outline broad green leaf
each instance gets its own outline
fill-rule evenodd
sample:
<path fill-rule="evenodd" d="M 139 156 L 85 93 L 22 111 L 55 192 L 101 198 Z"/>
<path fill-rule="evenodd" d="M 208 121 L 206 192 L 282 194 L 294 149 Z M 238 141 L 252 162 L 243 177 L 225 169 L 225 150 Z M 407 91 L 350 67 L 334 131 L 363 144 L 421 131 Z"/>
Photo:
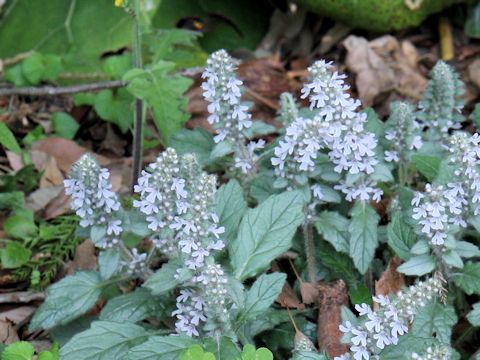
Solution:
<path fill-rule="evenodd" d="M 182 335 L 178 336 L 152 336 L 145 342 L 129 350 L 126 359 L 131 360 L 177 360 L 182 352 L 190 346 L 196 343 L 196 340 L 187 336 Z"/>
<path fill-rule="evenodd" d="M 118 269 L 120 265 L 120 251 L 117 247 L 101 251 L 98 258 L 99 270 L 102 280 L 107 280 L 111 278 Z"/>
<path fill-rule="evenodd" d="M 255 275 L 264 269 L 269 266 L 270 262 L 290 248 L 292 243 L 292 238 L 298 226 L 302 223 L 304 218 L 303 209 L 303 199 L 301 193 L 297 192 L 288 192 L 277 195 L 272 195 L 264 202 L 255 208 L 247 210 L 241 221 L 237 238 L 229 245 L 229 251 L 231 255 L 231 263 L 234 270 L 235 277 L 242 280 Z"/>
<path fill-rule="evenodd" d="M 99 273 L 95 272 L 79 272 L 74 275 L 68 276 L 50 286 L 47 291 L 47 296 L 44 302 L 36 312 L 30 323 L 30 332 L 40 328 L 49 329 L 55 326 L 65 324 L 75 319 L 86 312 L 93 307 L 100 297 L 101 293 L 101 279 Z"/>
<path fill-rule="evenodd" d="M 143 285 L 145 287 L 151 290 L 152 295 L 159 295 L 164 293 L 174 288 L 191 275 L 188 269 L 182 268 L 181 261 L 173 259 L 164 265 L 151 276 L 147 280 Z M 177 274 L 177 269 L 182 269 L 181 273 Z M 179 278 L 174 276 L 179 274 Z"/>
<path fill-rule="evenodd" d="M 442 254 L 442 258 L 443 260 L 446 264 L 456 268 L 463 268 L 464 264 L 459 254 L 454 250 L 449 250 Z"/>
<path fill-rule="evenodd" d="M 475 326 L 480 327 L 480 302 L 473 304 L 473 309 L 467 314 L 467 318 L 472 325 Z"/>
<path fill-rule="evenodd" d="M 404 260 L 408 260 L 411 256 L 410 252 L 410 248 L 416 243 L 417 237 L 413 229 L 404 221 L 401 213 L 396 213 L 387 227 L 388 244 L 395 252 L 400 258 Z"/>
<path fill-rule="evenodd" d="M 18 0 L 6 3 L 0 28 L 0 58 L 8 58 L 34 49 L 43 54 L 52 54 L 61 55 L 63 62 L 67 64 L 68 71 L 98 71 L 101 55 L 111 51 L 115 51 L 131 44 L 133 18 L 122 9 L 112 6 L 112 0 L 88 0 L 76 1 L 54 0 L 45 1 L 39 0 Z M 28 23 L 28 32 L 21 28 Z"/>
<path fill-rule="evenodd" d="M 175 63 L 160 61 L 150 69 L 143 70 L 133 69 L 124 75 L 124 80 L 129 81 L 127 88 L 133 95 L 145 101 L 152 109 L 156 126 L 163 140 L 168 144 L 172 135 L 178 130 L 182 128 L 183 124 L 188 120 L 189 115 L 185 110 L 188 100 L 183 95 L 193 82 L 191 79 L 175 74 L 170 74 L 175 67 Z"/>
<path fill-rule="evenodd" d="M 480 252 L 479 247 L 471 243 L 464 241 L 456 241 L 456 244 L 455 251 L 463 258 L 477 257 L 480 256 Z"/>
<path fill-rule="evenodd" d="M 231 142 L 227 141 L 221 141 L 214 146 L 210 155 L 210 160 L 213 161 L 217 160 L 227 155 L 232 153 L 234 150 L 233 145 Z"/>
<path fill-rule="evenodd" d="M 273 360 L 273 355 L 268 349 L 264 348 L 255 349 L 254 345 L 248 344 L 244 346 L 244 347 L 240 357 L 236 360 Z"/>
<path fill-rule="evenodd" d="M 26 341 L 18 341 L 7 346 L 1 354 L 1 360 L 32 360 L 35 350 L 32 344 Z"/>
<path fill-rule="evenodd" d="M 415 255 L 421 255 L 428 254 L 430 250 L 430 247 L 428 241 L 422 239 L 418 241 L 417 242 L 411 249 L 411 253 Z"/>
<path fill-rule="evenodd" d="M 317 230 L 323 237 L 326 240 L 339 252 L 349 253 L 350 246 L 349 243 L 349 235 L 348 231 L 349 221 L 344 217 L 337 212 L 329 211 L 324 211 L 318 216 L 318 220 L 314 223 Z"/>
<path fill-rule="evenodd" d="M 130 323 L 124 323 L 105 321 L 97 321 L 92 323 L 91 328 L 76 335 L 66 344 L 60 349 L 60 358 L 65 359 L 86 360 L 129 359 L 126 355 L 127 351 L 131 348 L 147 339 L 147 333 L 145 329 L 137 325 Z"/>
<path fill-rule="evenodd" d="M 191 346 L 182 353 L 180 357 L 180 360 L 216 360 L 214 354 L 209 352 L 205 352 L 201 346 L 197 344 Z"/>
<path fill-rule="evenodd" d="M 176 132 L 170 139 L 170 145 L 181 155 L 189 153 L 195 154 L 200 165 L 205 166 L 210 162 L 210 154 L 215 144 L 212 135 L 200 128 L 193 129 L 195 130 L 182 129 Z"/>
<path fill-rule="evenodd" d="M 231 180 L 226 184 L 220 187 L 216 194 L 216 206 L 215 211 L 220 219 L 220 225 L 225 228 L 225 233 L 221 236 L 226 239 L 228 243 L 234 239 L 237 234 L 238 226 L 247 208 L 247 203 L 244 198 L 243 190 L 239 183 L 235 180 Z"/>
<path fill-rule="evenodd" d="M 276 127 L 259 120 L 255 120 L 257 121 L 253 121 L 252 126 L 244 131 L 245 136 L 250 139 L 254 137 L 255 136 L 262 136 L 271 134 L 277 132 L 277 131 Z"/>
<path fill-rule="evenodd" d="M 480 294 L 480 263 L 476 262 L 477 263 L 469 262 L 462 268 L 462 270 L 454 274 L 452 277 L 456 285 L 458 286 L 469 295 L 476 294 Z"/>
<path fill-rule="evenodd" d="M 45 55 L 35 52 L 22 61 L 21 66 L 22 71 L 25 78 L 30 84 L 35 85 L 39 84 L 43 80 L 48 80 L 52 81 L 56 79 L 62 70 L 62 65 L 60 57 L 55 55 Z"/>
<path fill-rule="evenodd" d="M 68 139 L 73 139 L 80 126 L 75 119 L 68 114 L 64 112 L 57 112 L 52 115 L 51 120 L 54 131 L 58 136 Z"/>
<path fill-rule="evenodd" d="M 415 166 L 418 171 L 429 181 L 433 181 L 437 175 L 439 171 L 441 160 L 441 158 L 434 156 L 416 154 L 412 156 L 412 162 Z"/>
<path fill-rule="evenodd" d="M 428 255 L 421 255 L 412 257 L 406 262 L 401 265 L 397 268 L 397 271 L 406 275 L 413 276 L 421 276 L 429 273 L 434 270 L 436 265 L 435 260 L 432 256 Z"/>
<path fill-rule="evenodd" d="M 17 155 L 21 155 L 21 149 L 14 135 L 5 123 L 0 121 L 0 145 L 4 146 L 7 149 L 17 154 Z"/>
<path fill-rule="evenodd" d="M 414 352 L 421 353 L 426 349 L 426 344 L 430 338 L 430 337 L 426 339 L 415 336 L 409 333 L 399 337 L 398 345 L 394 345 L 386 346 L 385 348 L 381 353 L 381 357 L 386 359 L 393 360 L 412 360 L 410 355 Z"/>
<path fill-rule="evenodd" d="M 243 311 L 239 314 L 239 323 L 243 323 L 247 321 L 255 318 L 266 311 L 273 303 L 280 293 L 285 283 L 286 278 L 286 274 L 276 272 L 271 274 L 263 274 L 256 280 L 248 291 L 245 297 L 245 302 Z"/>
<path fill-rule="evenodd" d="M 34 235 L 37 231 L 37 227 L 33 220 L 20 215 L 15 215 L 6 219 L 3 225 L 6 233 L 11 237 L 19 239 L 25 239 L 32 235 Z"/>
<path fill-rule="evenodd" d="M 7 269 L 12 269 L 17 268 L 25 264 L 29 261 L 32 254 L 31 250 L 24 247 L 21 243 L 14 241 L 8 241 L 5 247 L 0 249 L 0 264 L 2 268 Z"/>
<path fill-rule="evenodd" d="M 411 331 L 414 336 L 419 337 L 428 338 L 434 335 L 440 342 L 449 344 L 452 330 L 452 326 L 456 324 L 457 318 L 454 308 L 451 305 L 445 306 L 439 303 L 432 303 L 423 308 L 420 309 L 415 316 Z"/>
<path fill-rule="evenodd" d="M 280 191 L 273 186 L 274 180 L 272 174 L 261 173 L 254 179 L 251 185 L 250 190 L 250 194 L 258 203 L 262 203 L 264 201 L 270 196 Z"/>
<path fill-rule="evenodd" d="M 213 338 L 205 338 L 203 345 L 206 351 L 213 353 L 216 357 L 216 359 L 235 359 L 240 353 L 240 352 L 236 343 L 234 340 L 226 336 L 222 336 L 220 340 Z"/>
<path fill-rule="evenodd" d="M 108 301 L 106 305 L 102 310 L 99 317 L 102 320 L 119 322 L 123 323 L 130 322 L 134 323 L 145 319 L 161 312 L 162 306 L 158 298 L 155 298 L 147 288 L 139 288 L 138 289 L 130 293 L 118 296 Z"/>
<path fill-rule="evenodd" d="M 374 252 L 378 245 L 378 239 L 377 228 L 379 220 L 379 216 L 369 204 L 361 202 L 357 202 L 352 211 L 352 218 L 348 230 L 350 234 L 350 246 L 349 253 L 354 262 L 355 265 L 361 274 L 364 274 L 367 270 L 374 256 Z"/>
<path fill-rule="evenodd" d="M 123 133 L 126 133 L 133 124 L 133 96 L 125 89 L 111 90 L 107 89 L 101 91 L 95 96 L 94 103 L 94 108 L 98 115 L 103 119 L 118 125 Z"/>
<path fill-rule="evenodd" d="M 358 280 L 357 281 L 358 274 L 357 270 L 356 270 L 352 259 L 346 254 L 338 252 L 329 244 L 323 241 L 318 244 L 318 253 L 321 254 L 320 258 L 321 264 L 325 266 L 331 272 L 331 276 L 337 279 L 341 279 L 345 281 L 349 287 L 353 287 L 357 286 Z"/>
<path fill-rule="evenodd" d="M 14 209 L 23 208 L 25 204 L 25 200 L 24 193 L 20 191 L 10 191 L 12 192 L 0 193 L 0 210 L 10 209 Z"/>

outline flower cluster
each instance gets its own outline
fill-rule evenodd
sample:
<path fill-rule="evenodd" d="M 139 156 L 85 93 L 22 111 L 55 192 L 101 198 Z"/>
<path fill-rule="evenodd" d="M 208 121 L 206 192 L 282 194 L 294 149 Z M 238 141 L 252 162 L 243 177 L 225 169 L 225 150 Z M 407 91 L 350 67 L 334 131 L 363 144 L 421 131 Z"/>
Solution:
<path fill-rule="evenodd" d="M 391 299 L 387 296 L 380 295 L 373 298 L 375 302 L 379 305 L 379 310 L 375 312 L 369 305 L 365 304 L 356 305 L 355 307 L 359 314 L 358 320 L 355 325 L 348 321 L 341 325 L 340 329 L 346 336 L 350 344 L 350 352 L 335 358 L 334 360 L 343 360 L 352 359 L 359 360 L 380 359 L 379 354 L 386 346 L 397 344 L 400 337 L 409 331 L 409 325 L 413 320 L 418 310 L 433 301 L 436 297 L 441 296 L 444 290 L 442 280 L 438 277 L 434 277 L 409 287 L 406 290 L 398 292 L 395 297 Z"/>
<path fill-rule="evenodd" d="M 451 358 L 451 351 L 449 347 L 447 346 L 441 346 L 437 345 L 435 346 L 429 346 L 424 352 L 420 354 L 416 353 L 417 352 L 412 353 L 411 358 L 414 360 L 450 360 Z"/>
<path fill-rule="evenodd" d="M 291 93 L 285 92 L 280 95 L 280 107 L 278 111 L 278 119 L 285 125 L 292 123 L 299 115 L 299 111 L 298 106 L 295 101 Z"/>
<path fill-rule="evenodd" d="M 467 219 L 470 214 L 476 215 L 480 214 L 480 173 L 477 168 L 480 161 L 480 138 L 477 133 L 470 137 L 466 133 L 458 132 L 450 137 L 447 147 L 449 154 L 448 161 L 456 166 L 453 178 L 446 186 L 426 184 L 424 192 L 417 192 L 412 200 L 413 210 L 413 217 L 421 226 L 421 233 L 427 237 L 433 245 L 439 246 L 444 244 L 452 224 L 463 228 L 467 227 Z"/>
<path fill-rule="evenodd" d="M 177 318 L 176 326 L 178 331 L 191 336 L 199 336 L 198 325 L 209 318 L 224 315 L 226 311 L 226 292 L 225 288 L 226 278 L 220 266 L 214 263 L 213 252 L 223 249 L 224 244 L 220 237 L 224 229 L 218 226 L 218 217 L 212 210 L 216 187 L 216 177 L 203 172 L 192 155 L 178 156 L 174 149 L 168 148 L 143 172 L 135 191 L 140 194 L 140 199 L 133 203 L 146 217 L 149 226 L 155 233 L 152 238 L 152 244 L 161 252 L 170 257 L 179 257 L 192 274 L 191 278 L 183 284 L 183 289 L 177 299 L 177 310 L 173 313 Z"/>
<path fill-rule="evenodd" d="M 385 137 L 388 142 L 387 146 L 388 150 L 385 150 L 384 157 L 387 162 L 404 162 L 408 160 L 407 151 L 412 150 L 419 150 L 423 145 L 419 123 L 416 121 L 412 106 L 410 104 L 403 102 L 395 102 L 391 104 L 391 115 L 385 124 L 386 128 Z"/>
<path fill-rule="evenodd" d="M 464 119 L 460 112 L 463 107 L 464 103 L 461 98 L 465 91 L 463 82 L 459 78 L 458 74 L 449 65 L 442 61 L 439 61 L 430 72 L 431 79 L 429 82 L 423 99 L 419 105 L 420 111 L 416 114 L 423 126 L 428 127 L 428 134 L 431 140 L 439 140 L 448 136 L 449 129 L 461 129 L 461 123 Z"/>
<path fill-rule="evenodd" d="M 96 225 L 106 225 L 106 235 L 101 243 L 95 244 L 99 247 L 106 248 L 119 244 L 119 237 L 122 232 L 122 222 L 119 218 L 118 213 L 120 209 L 120 203 L 117 196 L 112 190 L 109 171 L 99 166 L 92 154 L 85 154 L 73 165 L 69 174 L 69 178 L 64 181 L 65 193 L 72 197 L 71 207 L 80 218 L 80 226 L 85 227 L 90 227 Z"/>
<path fill-rule="evenodd" d="M 244 83 L 237 78 L 235 73 L 237 62 L 224 50 L 219 50 L 211 55 L 207 61 L 207 66 L 202 76 L 205 80 L 202 84 L 204 98 L 209 102 L 208 111 L 210 114 L 208 118 L 209 123 L 216 129 L 217 134 L 214 138 L 215 142 L 229 141 L 232 145 L 234 149 L 234 167 L 240 169 L 242 173 L 247 174 L 254 171 L 255 164 L 258 159 L 255 153 L 256 150 L 263 148 L 264 142 L 255 142 L 245 145 L 246 137 L 245 130 L 251 128 L 252 124 L 251 115 L 248 111 L 248 106 L 241 102 L 241 87 Z"/>
<path fill-rule="evenodd" d="M 312 80 L 302 88 L 302 98 L 309 98 L 310 106 L 315 115 L 311 118 L 298 117 L 287 127 L 285 136 L 274 150 L 275 156 L 271 160 L 278 175 L 291 181 L 300 173 L 312 173 L 316 166 L 315 162 L 319 156 L 321 150 L 328 151 L 328 157 L 334 165 L 334 171 L 340 174 L 345 172 L 356 181 L 346 181 L 335 187 L 347 195 L 347 199 L 352 200 L 358 198 L 379 200 L 381 192 L 366 175 L 372 174 L 378 162 L 375 151 L 377 144 L 377 139 L 373 133 L 365 131 L 366 114 L 357 111 L 360 102 L 351 98 L 347 91 L 348 87 L 343 80 L 345 76 L 331 71 L 332 65 L 323 61 L 317 61 L 308 69 Z"/>

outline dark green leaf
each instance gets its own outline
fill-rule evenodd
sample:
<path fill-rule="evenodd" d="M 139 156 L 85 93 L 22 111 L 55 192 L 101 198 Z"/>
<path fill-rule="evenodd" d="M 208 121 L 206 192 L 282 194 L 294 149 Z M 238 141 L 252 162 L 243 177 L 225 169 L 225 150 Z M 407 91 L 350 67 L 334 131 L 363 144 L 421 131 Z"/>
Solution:
<path fill-rule="evenodd" d="M 480 263 L 476 262 L 477 263 L 468 262 L 459 273 L 454 274 L 453 278 L 456 285 L 458 286 L 469 295 L 474 294 L 480 294 Z"/>
<path fill-rule="evenodd" d="M 57 135 L 69 139 L 73 139 L 80 126 L 73 117 L 68 114 L 64 112 L 57 112 L 52 114 L 51 122 L 54 130 Z"/>
<path fill-rule="evenodd" d="M 415 244 L 417 237 L 414 231 L 403 219 L 403 215 L 400 213 L 396 213 L 387 227 L 388 243 L 389 245 L 401 259 L 408 260 L 411 256 L 410 252 L 410 248 Z"/>
<path fill-rule="evenodd" d="M 416 276 L 421 276 L 429 273 L 434 270 L 436 265 L 435 260 L 432 256 L 428 255 L 420 255 L 412 257 L 406 262 L 399 266 L 397 269 L 398 272 L 411 276 L 415 275 Z"/>
<path fill-rule="evenodd" d="M 326 240 L 339 252 L 349 253 L 350 246 L 349 243 L 349 232 L 348 234 L 349 221 L 344 217 L 337 212 L 329 211 L 324 211 L 318 216 L 318 220 L 314 223 L 317 230 L 323 237 Z"/>
<path fill-rule="evenodd" d="M 145 342 L 129 350 L 126 358 L 129 360 L 177 360 L 183 351 L 196 342 L 193 338 L 181 335 L 179 336 L 152 336 Z"/>
<path fill-rule="evenodd" d="M 453 325 L 457 322 L 457 317 L 454 308 L 451 306 L 447 306 L 437 303 L 432 303 L 421 309 L 416 313 L 412 328 L 412 334 L 418 337 L 428 338 L 434 335 L 441 343 L 449 344 Z"/>
<path fill-rule="evenodd" d="M 28 262 L 32 254 L 31 250 L 24 247 L 21 243 L 13 241 L 8 241 L 5 247 L 0 249 L 0 264 L 2 268 L 8 269 L 12 269 L 20 267 Z"/>
<path fill-rule="evenodd" d="M 243 190 L 239 183 L 235 180 L 231 180 L 226 184 L 220 187 L 220 188 L 216 194 L 216 207 L 215 211 L 220 219 L 220 225 L 225 228 L 225 232 L 222 236 L 226 239 L 228 243 L 236 237 L 239 224 L 247 208 L 247 204 L 244 198 Z"/>
<path fill-rule="evenodd" d="M 418 171 L 429 181 L 433 181 L 437 175 L 439 171 L 441 160 L 441 158 L 434 156 L 416 154 L 412 156 L 412 162 Z"/>

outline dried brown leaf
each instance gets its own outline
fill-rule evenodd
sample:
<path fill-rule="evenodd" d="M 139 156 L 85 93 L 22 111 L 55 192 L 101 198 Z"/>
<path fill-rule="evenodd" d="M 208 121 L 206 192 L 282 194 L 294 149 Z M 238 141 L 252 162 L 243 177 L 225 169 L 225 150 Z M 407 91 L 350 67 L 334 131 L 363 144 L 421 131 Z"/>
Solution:
<path fill-rule="evenodd" d="M 277 301 L 281 306 L 291 308 L 295 308 L 299 310 L 304 308 L 304 306 L 300 301 L 291 286 L 286 282 L 283 287 L 282 290 L 277 299 Z"/>
<path fill-rule="evenodd" d="M 77 161 L 80 157 L 88 151 L 87 149 L 78 145 L 73 141 L 67 139 L 51 137 L 49 138 L 42 139 L 36 142 L 32 146 L 32 151 L 40 151 L 45 153 L 55 158 L 57 162 L 58 168 L 65 173 L 67 173 L 73 163 Z"/>
<path fill-rule="evenodd" d="M 58 167 L 57 162 L 53 156 L 49 156 L 45 164 L 42 175 L 40 179 L 39 186 L 40 188 L 44 188 L 54 186 L 59 186 L 63 185 L 64 178 L 62 173 Z"/>
<path fill-rule="evenodd" d="M 375 291 L 376 295 L 386 295 L 395 293 L 402 289 L 405 285 L 405 279 L 404 275 L 395 270 L 401 265 L 401 261 L 397 256 L 391 259 L 387 268 L 382 274 L 379 280 L 375 282 Z M 374 307 L 375 311 L 378 308 L 378 304 L 374 303 Z"/>
<path fill-rule="evenodd" d="M 74 273 L 79 270 L 93 270 L 97 268 L 97 260 L 95 247 L 91 240 L 87 239 L 78 246 L 75 252 L 74 258 L 67 266 L 66 272 L 70 275 Z"/>
<path fill-rule="evenodd" d="M 61 193 L 62 193 L 64 189 L 62 185 L 57 185 L 55 186 L 51 186 L 37 189 L 28 196 L 26 200 L 26 207 L 34 211 L 35 212 L 43 209 L 54 199 Z"/>
<path fill-rule="evenodd" d="M 6 153 L 7 158 L 9 162 L 10 167 L 15 171 L 17 171 L 23 168 L 24 167 L 24 163 L 20 155 L 10 151 L 5 151 Z"/>
<path fill-rule="evenodd" d="M 0 342 L 6 345 L 8 345 L 12 343 L 20 340 L 18 335 L 12 323 L 9 321 L 0 320 Z"/>
<path fill-rule="evenodd" d="M 300 285 L 300 289 L 302 298 L 302 302 L 305 304 L 311 304 L 316 302 L 318 298 L 319 294 L 319 290 L 318 289 L 314 284 L 307 282 L 301 282 Z"/>
<path fill-rule="evenodd" d="M 33 314 L 36 311 L 37 307 L 31 306 L 19 306 L 14 308 L 0 313 L 0 321 L 11 322 L 18 327 L 26 323 Z"/>

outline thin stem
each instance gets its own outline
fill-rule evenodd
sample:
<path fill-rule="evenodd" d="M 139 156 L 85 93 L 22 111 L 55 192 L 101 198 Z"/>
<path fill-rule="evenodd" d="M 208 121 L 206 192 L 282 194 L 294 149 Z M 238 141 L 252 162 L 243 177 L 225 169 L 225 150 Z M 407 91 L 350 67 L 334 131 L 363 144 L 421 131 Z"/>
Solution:
<path fill-rule="evenodd" d="M 0 88 L 0 96 L 12 96 L 16 95 L 33 96 L 52 96 L 68 94 L 74 94 L 78 93 L 96 91 L 106 89 L 110 89 L 123 87 L 127 85 L 127 82 L 122 80 L 113 80 L 115 81 L 110 81 L 86 84 L 75 85 L 62 87 L 48 86 L 39 87 L 9 88 Z"/>
<path fill-rule="evenodd" d="M 303 225 L 303 232 L 305 248 L 306 259 L 307 263 L 307 267 L 309 282 L 316 284 L 317 272 L 317 268 L 315 256 L 315 247 L 312 228 L 312 224 L 308 218 L 309 214 L 307 208 L 305 208 L 305 215 L 306 219 Z"/>
<path fill-rule="evenodd" d="M 135 101 L 134 124 L 133 147 L 133 168 L 131 190 L 133 193 L 133 188 L 137 181 L 141 171 L 143 154 L 143 127 L 145 116 L 145 111 L 143 103 L 138 97 Z M 140 0 L 135 0 L 134 33 L 133 50 L 134 54 L 135 68 L 143 68 L 142 60 L 141 33 L 140 17 L 141 15 L 140 4 Z"/>

